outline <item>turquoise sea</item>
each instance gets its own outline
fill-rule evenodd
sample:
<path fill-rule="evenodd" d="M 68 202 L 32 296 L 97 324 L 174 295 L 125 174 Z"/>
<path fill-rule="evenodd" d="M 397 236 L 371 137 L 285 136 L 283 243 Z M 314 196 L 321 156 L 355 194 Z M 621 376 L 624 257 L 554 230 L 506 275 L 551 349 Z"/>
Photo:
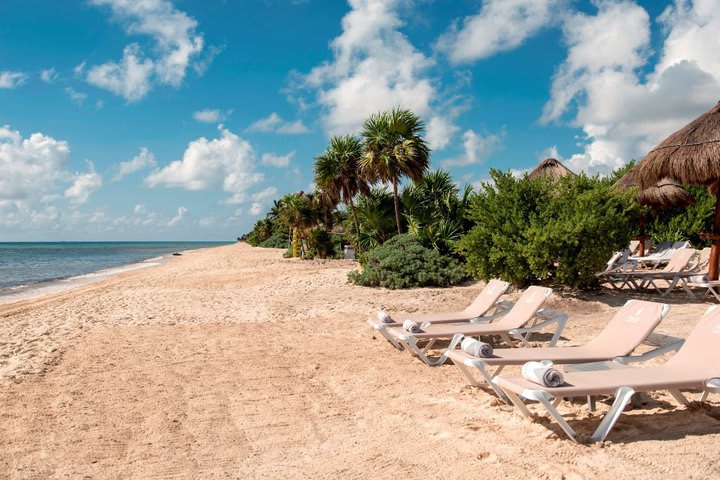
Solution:
<path fill-rule="evenodd" d="M 146 261 L 181 251 L 225 245 L 234 242 L 39 242 L 37 243 L 0 243 L 0 292 L 51 282 L 134 263 Z"/>

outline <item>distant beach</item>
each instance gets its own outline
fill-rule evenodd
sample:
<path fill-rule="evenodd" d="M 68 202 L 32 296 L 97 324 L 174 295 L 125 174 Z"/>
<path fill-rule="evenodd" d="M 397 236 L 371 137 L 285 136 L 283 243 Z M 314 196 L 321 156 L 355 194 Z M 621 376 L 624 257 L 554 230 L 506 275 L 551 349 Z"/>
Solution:
<path fill-rule="evenodd" d="M 57 292 L 70 288 L 94 282 L 122 272 L 150 267 L 163 263 L 168 255 L 173 253 L 226 245 L 233 242 L 2 242 L 0 246 L 0 304 Z"/>
<path fill-rule="evenodd" d="M 349 260 L 309 261 L 282 258 L 282 250 L 253 248 L 243 243 L 190 252 L 153 268 L 126 272 L 71 290 L 0 306 L 0 478 L 402 478 L 461 478 L 474 471 L 490 478 L 714 478 L 719 476 L 720 438 L 719 399 L 712 394 L 706 404 L 680 408 L 666 391 L 643 397 L 644 406 L 624 412 L 607 443 L 579 446 L 563 437 L 558 428 L 523 418 L 485 388 L 469 387 L 453 365 L 430 368 L 390 346 L 364 322 L 381 309 L 402 312 L 457 309 L 466 306 L 481 290 L 482 282 L 458 287 L 392 291 L 348 284 L 347 275 L 357 264 Z M 580 345 L 596 335 L 628 298 L 628 291 L 563 297 L 553 294 L 547 307 L 569 313 L 569 321 L 559 345 Z M 671 297 L 672 310 L 657 330 L 684 338 L 709 303 Z M 573 426 L 587 435 L 610 406 L 599 400 L 597 413 L 589 414 L 584 401 L 561 405 Z M 630 294 L 632 298 L 659 300 L 656 295 Z M 517 300 L 518 291 L 505 296 Z"/>

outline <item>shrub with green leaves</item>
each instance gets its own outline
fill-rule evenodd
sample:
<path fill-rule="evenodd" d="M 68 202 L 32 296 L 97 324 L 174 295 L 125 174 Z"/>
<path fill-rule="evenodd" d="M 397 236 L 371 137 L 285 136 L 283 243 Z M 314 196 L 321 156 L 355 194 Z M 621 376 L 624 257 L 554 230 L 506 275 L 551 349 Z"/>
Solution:
<path fill-rule="evenodd" d="M 417 287 L 446 287 L 461 283 L 467 279 L 467 274 L 462 264 L 452 257 L 442 255 L 436 250 L 425 247 L 420 239 L 408 234 L 402 234 L 394 237 L 383 244 L 365 253 L 364 258 L 365 263 L 362 271 L 349 273 L 348 277 L 350 281 L 360 285 L 393 289 L 399 289 Z"/>
<path fill-rule="evenodd" d="M 277 232 L 274 233 L 264 241 L 258 243 L 256 246 L 264 248 L 287 248 L 289 243 L 288 235 L 284 232 Z"/>
<path fill-rule="evenodd" d="M 466 258 L 468 270 L 473 276 L 485 280 L 498 277 L 520 287 L 543 281 L 565 285 L 576 288 L 585 288 L 595 284 L 595 272 L 600 271 L 615 251 L 626 248 L 635 231 L 640 207 L 632 201 L 631 194 L 611 190 L 612 179 L 589 178 L 585 175 L 565 177 L 554 183 L 545 178 L 516 178 L 509 174 L 491 170 L 492 184 L 486 184 L 472 197 L 469 218 L 476 223 L 469 233 L 458 242 L 458 251 Z"/>

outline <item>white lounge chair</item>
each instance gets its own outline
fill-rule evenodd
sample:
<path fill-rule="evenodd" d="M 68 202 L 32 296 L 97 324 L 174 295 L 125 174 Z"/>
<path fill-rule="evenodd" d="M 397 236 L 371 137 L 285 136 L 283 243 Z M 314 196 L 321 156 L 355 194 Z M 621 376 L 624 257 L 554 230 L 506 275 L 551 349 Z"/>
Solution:
<path fill-rule="evenodd" d="M 688 404 L 680 389 L 697 389 L 703 391 L 699 401 L 705 401 L 710 392 L 720 393 L 720 305 L 709 308 L 676 354 L 663 365 L 641 368 L 617 366 L 620 368 L 606 370 L 566 373 L 565 384 L 555 388 L 546 387 L 517 376 L 510 377 L 498 376 L 493 379 L 493 384 L 505 394 L 524 416 L 531 417 L 530 412 L 524 400 L 539 401 L 570 438 L 576 440 L 577 434 L 555 407 L 565 398 L 605 395 L 614 395 L 615 401 L 592 436 L 591 441 L 603 441 L 607 436 L 635 392 L 666 390 L 681 404 Z"/>

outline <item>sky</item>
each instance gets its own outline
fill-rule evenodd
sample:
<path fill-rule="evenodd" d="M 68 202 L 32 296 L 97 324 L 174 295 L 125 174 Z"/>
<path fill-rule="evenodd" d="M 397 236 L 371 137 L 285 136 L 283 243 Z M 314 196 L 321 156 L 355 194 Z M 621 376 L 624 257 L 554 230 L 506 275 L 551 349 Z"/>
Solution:
<path fill-rule="evenodd" d="M 520 174 L 550 155 L 574 170 L 603 175 L 633 159 L 641 159 L 656 143 L 720 101 L 720 2 L 714 0 L 138 0 L 1 0 L 0 5 L 0 241 L 147 240 L 231 240 L 249 231 L 281 194 L 312 189 L 313 158 L 324 150 L 333 134 L 357 133 L 367 115 L 396 107 L 410 108 L 424 119 L 433 169 L 448 169 L 460 184 L 481 185 L 491 167 Z"/>

